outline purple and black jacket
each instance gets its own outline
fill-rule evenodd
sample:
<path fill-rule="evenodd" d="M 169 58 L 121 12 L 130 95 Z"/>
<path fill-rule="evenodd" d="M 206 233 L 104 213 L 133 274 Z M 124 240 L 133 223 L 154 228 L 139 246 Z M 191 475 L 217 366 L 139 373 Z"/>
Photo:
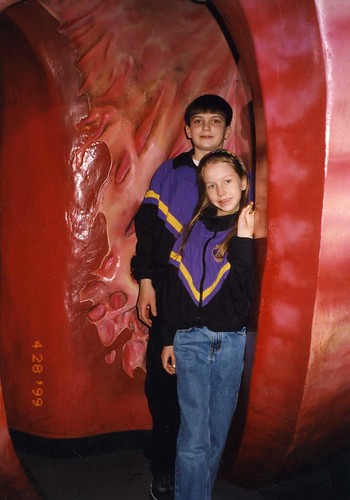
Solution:
<path fill-rule="evenodd" d="M 132 260 L 133 275 L 138 282 L 144 278 L 151 278 L 153 285 L 157 292 L 161 284 L 161 280 L 168 265 L 170 252 L 178 235 L 184 224 L 188 223 L 191 219 L 198 200 L 197 168 L 192 159 L 192 150 L 165 162 L 158 168 L 153 177 L 149 188 L 135 218 L 135 227 L 137 238 L 136 253 Z"/>
<path fill-rule="evenodd" d="M 161 309 L 162 324 L 161 331 L 163 345 L 172 345 L 175 334 L 178 329 L 186 329 L 205 326 L 214 331 L 237 331 L 247 326 L 249 309 L 252 292 L 254 249 L 253 239 L 234 236 L 230 241 L 226 255 L 221 261 L 217 256 L 217 247 L 225 238 L 237 220 L 237 214 L 217 217 L 215 207 L 207 207 L 200 221 L 196 223 L 182 252 L 180 250 L 182 239 L 181 234 L 178 238 L 171 253 L 168 269 L 162 284 Z"/>

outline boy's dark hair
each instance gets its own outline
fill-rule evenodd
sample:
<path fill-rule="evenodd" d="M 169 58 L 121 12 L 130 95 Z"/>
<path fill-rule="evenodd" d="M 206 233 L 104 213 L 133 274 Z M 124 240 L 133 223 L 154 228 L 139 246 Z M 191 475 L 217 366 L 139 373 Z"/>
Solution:
<path fill-rule="evenodd" d="M 226 100 L 221 97 L 217 95 L 210 94 L 206 94 L 198 97 L 191 102 L 186 109 L 184 116 L 185 125 L 190 126 L 190 122 L 192 117 L 197 114 L 204 113 L 217 113 L 223 115 L 225 119 L 225 125 L 228 126 L 231 124 L 233 112 L 231 106 Z"/>

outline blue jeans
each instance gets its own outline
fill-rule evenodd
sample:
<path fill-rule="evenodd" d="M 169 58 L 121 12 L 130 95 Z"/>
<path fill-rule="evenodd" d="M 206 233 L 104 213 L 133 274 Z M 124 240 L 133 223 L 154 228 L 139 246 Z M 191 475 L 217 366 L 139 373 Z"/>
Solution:
<path fill-rule="evenodd" d="M 177 443 L 177 451 L 175 471 L 175 500 L 210 500 L 220 460 L 236 405 L 242 373 L 246 338 L 246 328 L 236 332 L 214 332 L 204 327 L 177 331 L 174 341 L 174 351 L 176 358 L 177 386 L 181 420 Z"/>

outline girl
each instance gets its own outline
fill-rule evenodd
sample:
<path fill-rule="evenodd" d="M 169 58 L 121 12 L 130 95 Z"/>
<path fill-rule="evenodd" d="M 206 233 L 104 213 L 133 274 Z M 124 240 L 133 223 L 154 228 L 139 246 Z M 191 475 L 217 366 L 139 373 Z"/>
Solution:
<path fill-rule="evenodd" d="M 240 158 L 226 150 L 216 150 L 204 156 L 198 166 L 200 195 L 199 208 L 192 220 L 177 240 L 170 257 L 170 265 L 165 278 L 162 308 L 163 325 L 162 330 L 163 341 L 162 362 L 164 369 L 170 374 L 177 374 L 177 384 L 181 421 L 177 444 L 175 480 L 175 500 L 209 500 L 216 476 L 237 399 L 243 366 L 248 312 L 252 285 L 254 212 L 252 203 L 248 203 L 249 189 L 249 179 L 245 166 Z"/>

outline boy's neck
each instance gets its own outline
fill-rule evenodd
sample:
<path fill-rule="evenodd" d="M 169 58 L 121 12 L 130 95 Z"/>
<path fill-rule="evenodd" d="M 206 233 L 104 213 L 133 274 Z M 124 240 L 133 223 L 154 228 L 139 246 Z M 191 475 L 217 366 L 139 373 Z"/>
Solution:
<path fill-rule="evenodd" d="M 204 156 L 210 152 L 211 151 L 203 151 L 196 148 L 194 148 L 192 156 L 192 159 L 197 162 L 199 162 Z M 214 149 L 220 149 L 223 147 L 222 145 L 216 148 Z"/>

